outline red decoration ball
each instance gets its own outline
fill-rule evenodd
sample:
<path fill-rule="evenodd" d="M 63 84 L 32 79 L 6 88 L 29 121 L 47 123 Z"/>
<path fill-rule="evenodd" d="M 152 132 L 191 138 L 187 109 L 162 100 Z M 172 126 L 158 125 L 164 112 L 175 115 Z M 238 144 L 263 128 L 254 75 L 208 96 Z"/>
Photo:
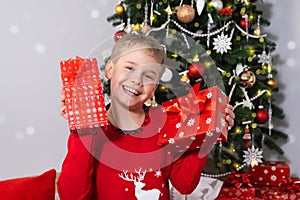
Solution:
<path fill-rule="evenodd" d="M 199 62 L 196 62 L 192 63 L 192 64 L 188 66 L 188 74 L 187 74 L 189 78 L 193 78 L 195 79 L 200 78 L 203 74 L 205 70 L 205 66 L 201 63 Z"/>
<path fill-rule="evenodd" d="M 255 3 L 259 1 L 260 0 L 250 0 L 251 3 Z"/>
<path fill-rule="evenodd" d="M 245 28 L 249 28 L 250 26 L 250 22 L 248 19 L 247 24 L 245 19 L 241 19 L 239 24 L 240 24 L 241 27 Z"/>
<path fill-rule="evenodd" d="M 267 109 L 261 108 L 257 110 L 256 113 L 255 122 L 261 124 L 262 124 L 266 123 L 269 119 L 269 115 Z"/>
<path fill-rule="evenodd" d="M 126 33 L 125 31 L 119 30 L 121 31 L 117 31 L 114 35 L 114 41 L 116 41 L 124 36 Z"/>

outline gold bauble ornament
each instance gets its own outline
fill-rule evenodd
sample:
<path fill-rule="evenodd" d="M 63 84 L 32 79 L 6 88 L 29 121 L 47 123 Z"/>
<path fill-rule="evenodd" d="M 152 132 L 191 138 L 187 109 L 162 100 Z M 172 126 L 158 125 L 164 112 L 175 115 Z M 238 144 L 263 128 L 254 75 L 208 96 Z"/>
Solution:
<path fill-rule="evenodd" d="M 242 86 L 246 88 L 250 88 L 254 85 L 256 81 L 256 77 L 254 73 L 251 71 L 247 71 L 249 70 L 241 72 L 241 74 L 239 75 Z"/>
<path fill-rule="evenodd" d="M 266 84 L 272 89 L 276 88 L 277 86 L 277 80 L 273 78 L 269 78 L 268 80 L 267 78 L 267 83 Z"/>
<path fill-rule="evenodd" d="M 123 13 L 124 11 L 124 6 L 120 4 L 118 4 L 115 8 L 115 12 L 119 15 Z"/>
<path fill-rule="evenodd" d="M 184 4 L 185 5 L 180 6 L 177 11 L 177 16 L 179 20 L 180 21 L 184 23 L 189 23 L 193 21 L 195 17 L 195 10 L 192 6 Z"/>

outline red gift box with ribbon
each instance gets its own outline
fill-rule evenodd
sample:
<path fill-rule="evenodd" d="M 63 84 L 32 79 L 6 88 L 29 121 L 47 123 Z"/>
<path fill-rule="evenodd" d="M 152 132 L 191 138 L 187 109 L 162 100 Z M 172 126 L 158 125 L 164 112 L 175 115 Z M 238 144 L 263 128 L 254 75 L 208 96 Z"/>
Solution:
<path fill-rule="evenodd" d="M 237 173 L 233 170 L 231 174 L 227 176 L 227 179 L 222 187 L 218 196 L 218 198 L 230 198 L 245 199 L 252 200 L 256 199 L 255 193 L 255 189 L 251 183 L 249 178 L 251 174 L 240 173 L 242 174 Z"/>
<path fill-rule="evenodd" d="M 300 199 L 300 182 L 299 178 L 288 178 L 284 180 L 283 180 L 279 187 L 277 186 L 264 186 L 256 187 L 256 195 L 261 198 L 266 199 L 280 199 L 280 200 L 284 199 L 289 200 L 293 200 Z"/>
<path fill-rule="evenodd" d="M 66 111 L 68 114 L 68 122 L 70 130 L 84 131 L 106 125 L 108 123 L 106 113 L 105 105 L 104 100 L 97 62 L 96 58 L 81 58 L 77 56 L 75 59 L 63 60 L 60 62 L 61 76 L 65 97 Z"/>
<path fill-rule="evenodd" d="M 236 198 L 240 200 L 240 199 L 247 200 L 254 200 L 255 198 L 255 188 L 236 188 L 229 186 L 223 186 L 220 191 L 218 198 Z"/>
<path fill-rule="evenodd" d="M 251 182 L 255 185 L 275 186 L 279 186 L 283 180 L 284 180 L 290 177 L 290 169 L 288 164 L 284 161 L 267 161 L 265 162 L 253 167 L 250 167 L 251 178 Z"/>
<path fill-rule="evenodd" d="M 228 102 L 228 98 L 224 92 L 217 86 L 198 91 L 201 84 L 197 83 L 192 87 L 187 95 L 164 102 L 163 101 L 162 108 L 167 115 L 166 123 L 159 133 L 159 139 L 158 144 L 162 146 L 170 153 L 176 153 L 203 147 L 209 147 L 218 141 L 226 141 L 228 128 L 225 119 L 225 109 Z"/>

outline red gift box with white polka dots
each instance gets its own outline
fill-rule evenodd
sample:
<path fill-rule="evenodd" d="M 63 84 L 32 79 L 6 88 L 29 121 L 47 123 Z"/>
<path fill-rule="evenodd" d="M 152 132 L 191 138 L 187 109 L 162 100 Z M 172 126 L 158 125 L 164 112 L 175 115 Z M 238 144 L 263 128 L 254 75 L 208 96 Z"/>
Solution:
<path fill-rule="evenodd" d="M 276 186 L 260 186 L 255 188 L 256 190 L 256 196 L 261 198 L 265 200 L 299 200 L 300 198 L 300 192 L 291 193 L 282 191 Z"/>
<path fill-rule="evenodd" d="M 226 186 L 226 185 L 221 188 L 218 198 L 235 198 L 241 200 L 255 200 L 255 188 L 237 188 L 230 186 Z"/>
<path fill-rule="evenodd" d="M 266 162 L 250 168 L 251 177 L 251 183 L 255 185 L 275 186 L 279 186 L 282 182 L 282 180 L 283 180 L 290 177 L 290 168 L 286 161 L 267 161 Z"/>
<path fill-rule="evenodd" d="M 200 85 L 194 85 L 188 94 L 184 96 L 164 102 L 162 105 L 163 110 L 167 113 L 167 117 L 165 125 L 160 131 L 158 144 L 164 147 L 166 151 L 173 154 L 176 153 L 180 153 L 185 151 L 204 147 L 206 148 L 210 147 L 213 143 L 226 140 L 228 128 L 225 119 L 225 109 L 228 102 L 228 98 L 224 92 L 217 86 L 198 91 Z"/>
<path fill-rule="evenodd" d="M 107 119 L 104 100 L 97 62 L 95 58 L 83 58 L 77 57 L 74 59 L 65 60 L 60 62 L 61 76 L 65 98 L 66 111 L 68 114 L 68 122 L 70 130 L 74 130 L 81 131 L 89 129 L 97 128 L 103 126 L 107 124 Z"/>

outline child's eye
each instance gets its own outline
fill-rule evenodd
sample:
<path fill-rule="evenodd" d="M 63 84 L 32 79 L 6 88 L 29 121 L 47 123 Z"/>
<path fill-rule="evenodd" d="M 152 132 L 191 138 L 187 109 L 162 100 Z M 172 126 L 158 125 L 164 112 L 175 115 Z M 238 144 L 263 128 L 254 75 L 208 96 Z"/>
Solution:
<path fill-rule="evenodd" d="M 130 66 L 126 66 L 125 69 L 130 70 L 132 70 L 134 68 Z"/>
<path fill-rule="evenodd" d="M 154 80 L 153 76 L 149 75 L 144 75 L 144 77 L 150 80 Z"/>
<path fill-rule="evenodd" d="M 148 73 L 144 74 L 145 79 L 146 79 L 150 81 L 155 81 L 156 80 L 156 76 L 153 74 L 152 73 L 148 74 L 146 74 Z"/>

